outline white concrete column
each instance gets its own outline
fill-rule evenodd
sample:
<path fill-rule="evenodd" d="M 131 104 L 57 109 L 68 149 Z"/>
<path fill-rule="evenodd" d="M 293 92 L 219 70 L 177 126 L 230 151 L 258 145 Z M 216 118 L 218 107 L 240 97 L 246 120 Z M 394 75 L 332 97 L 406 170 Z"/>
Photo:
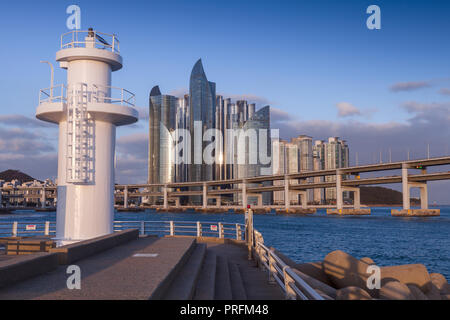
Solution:
<path fill-rule="evenodd" d="M 358 209 L 357 210 L 361 209 L 360 202 L 360 188 L 356 188 L 354 191 L 354 209 Z"/>
<path fill-rule="evenodd" d="M 246 209 L 247 209 L 247 184 L 246 180 L 243 180 L 242 187 L 242 200 L 243 208 Z"/>
<path fill-rule="evenodd" d="M 203 194 L 202 198 L 203 202 L 203 208 L 206 209 L 207 207 L 208 198 L 207 195 L 207 185 L 205 182 L 203 185 Z"/>
<path fill-rule="evenodd" d="M 180 199 L 181 198 L 177 197 L 175 199 L 175 204 L 178 209 L 181 205 L 180 204 Z"/>
<path fill-rule="evenodd" d="M 216 199 L 216 206 L 219 207 L 221 206 L 221 196 L 217 196 Z"/>
<path fill-rule="evenodd" d="M 403 209 L 406 210 L 410 209 L 410 189 L 408 181 L 408 169 L 406 165 L 404 164 L 403 163 L 402 170 L 402 183 L 403 203 Z"/>
<path fill-rule="evenodd" d="M 42 187 L 41 200 L 41 207 L 44 208 L 46 207 L 46 191 L 45 186 L 43 189 Z M 1 201 L 1 196 L 0 199 Z"/>
<path fill-rule="evenodd" d="M 303 209 L 306 209 L 308 207 L 307 202 L 308 198 L 307 200 L 307 191 L 303 191 L 301 192 L 300 193 L 301 201 L 301 205 Z"/>
<path fill-rule="evenodd" d="M 342 176 L 340 170 L 337 170 L 336 173 L 336 199 L 337 209 L 339 210 L 343 209 L 343 199 L 342 180 Z"/>
<path fill-rule="evenodd" d="M 258 207 L 263 207 L 263 201 L 262 194 L 258 194 Z"/>
<path fill-rule="evenodd" d="M 428 198 L 427 185 L 425 182 L 424 184 L 420 189 L 420 195 L 421 205 L 421 209 L 428 209 Z"/>
<path fill-rule="evenodd" d="M 123 200 L 124 198 L 124 208 L 128 208 L 128 188 L 126 185 L 124 188 L 123 194 L 124 192 Z"/>
<path fill-rule="evenodd" d="M 167 209 L 168 207 L 168 190 L 167 185 L 164 185 L 163 190 L 163 195 L 164 199 L 163 200 L 163 205 L 164 209 Z"/>
<path fill-rule="evenodd" d="M 284 199 L 285 205 L 285 209 L 289 209 L 290 205 L 290 201 L 289 184 L 289 179 L 285 176 L 284 182 L 285 182 Z"/>

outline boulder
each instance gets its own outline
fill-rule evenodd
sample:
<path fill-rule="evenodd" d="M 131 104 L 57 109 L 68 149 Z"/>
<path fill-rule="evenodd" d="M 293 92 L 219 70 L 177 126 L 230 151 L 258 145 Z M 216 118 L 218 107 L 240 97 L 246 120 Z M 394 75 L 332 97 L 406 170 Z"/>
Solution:
<path fill-rule="evenodd" d="M 450 300 L 450 294 L 444 294 L 442 295 L 441 296 L 441 300 Z"/>
<path fill-rule="evenodd" d="M 316 262 L 313 262 L 298 264 L 295 265 L 295 268 L 300 271 L 318 280 L 323 283 L 328 285 L 331 286 L 332 284 L 330 280 L 325 273 L 323 267 L 323 263 L 320 261 Z"/>
<path fill-rule="evenodd" d="M 367 279 L 370 275 L 366 272 L 369 265 L 340 250 L 336 250 L 328 254 L 324 259 L 323 264 L 322 262 L 324 272 L 335 287 L 335 288 L 340 289 L 350 287 L 366 288 Z"/>
<path fill-rule="evenodd" d="M 312 277 L 296 269 L 291 269 L 299 276 L 310 286 L 317 291 L 321 291 L 322 292 L 328 296 L 334 299 L 336 298 L 336 289 Z"/>
<path fill-rule="evenodd" d="M 326 294 L 322 291 L 321 290 L 317 290 L 315 291 L 325 299 L 323 300 L 336 300 Z"/>
<path fill-rule="evenodd" d="M 336 250 L 327 255 L 322 263 L 324 272 L 330 280 L 332 284 L 335 288 L 339 289 L 351 286 L 355 286 L 363 289 L 370 293 L 372 297 L 377 297 L 379 289 L 368 290 L 367 285 L 367 279 L 372 275 L 366 272 L 370 264 L 366 263 L 367 260 L 361 261 L 342 251 Z M 381 287 L 392 281 L 397 281 L 405 285 L 416 285 L 425 295 L 431 288 L 431 278 L 426 268 L 423 264 L 411 264 L 407 265 L 380 267 L 381 277 Z"/>
<path fill-rule="evenodd" d="M 426 268 L 423 264 L 410 264 L 408 265 L 391 266 L 385 267 L 381 267 L 381 286 L 388 282 L 393 281 L 398 281 L 406 285 L 410 284 L 415 285 L 425 293 L 427 293 L 431 288 L 431 279 Z"/>
<path fill-rule="evenodd" d="M 409 288 L 415 299 L 416 300 L 428 300 L 428 298 L 416 285 L 412 285 L 410 284 L 406 286 Z"/>
<path fill-rule="evenodd" d="M 379 291 L 379 295 L 380 299 L 387 300 L 415 300 L 415 298 L 410 290 L 407 285 L 397 281 L 390 281 L 383 285 Z"/>
<path fill-rule="evenodd" d="M 320 261 L 316 262 L 304 263 L 298 263 L 294 261 L 275 248 L 271 247 L 270 249 L 274 251 L 274 253 L 278 256 L 288 265 L 292 268 L 294 268 L 320 281 L 321 282 L 331 286 L 332 284 L 324 272 L 322 262 Z"/>
<path fill-rule="evenodd" d="M 371 297 L 369 293 L 368 293 L 364 290 L 358 287 L 352 286 L 337 290 L 336 295 L 336 300 L 371 300 Z"/>
<path fill-rule="evenodd" d="M 360 261 L 368 264 L 371 265 L 375 264 L 375 263 L 371 258 L 367 257 L 364 257 L 360 259 Z"/>
<path fill-rule="evenodd" d="M 440 292 L 441 296 L 443 294 L 450 294 L 450 286 L 447 281 L 445 277 L 441 274 L 437 273 L 431 273 L 430 275 L 432 283 L 435 285 Z"/>
<path fill-rule="evenodd" d="M 431 289 L 427 292 L 424 294 L 427 296 L 428 300 L 441 300 L 442 297 L 441 297 L 439 289 L 433 284 L 431 284 Z"/>

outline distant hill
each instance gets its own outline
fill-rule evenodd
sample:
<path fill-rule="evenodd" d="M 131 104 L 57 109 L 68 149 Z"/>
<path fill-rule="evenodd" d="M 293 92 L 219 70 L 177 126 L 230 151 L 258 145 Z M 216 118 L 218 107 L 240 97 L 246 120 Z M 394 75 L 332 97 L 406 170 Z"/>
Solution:
<path fill-rule="evenodd" d="M 361 199 L 361 204 L 370 205 L 379 205 L 383 204 L 390 205 L 400 205 L 403 203 L 402 192 L 383 187 L 360 187 Z M 411 204 L 419 204 L 421 200 L 413 198 L 411 200 Z"/>
<path fill-rule="evenodd" d="M 5 180 L 3 181 L 9 182 L 12 180 L 16 179 L 20 181 L 22 183 L 28 182 L 36 180 L 40 181 L 18 170 L 16 170 L 8 169 L 8 170 L 1 172 L 0 173 L 0 180 Z"/>

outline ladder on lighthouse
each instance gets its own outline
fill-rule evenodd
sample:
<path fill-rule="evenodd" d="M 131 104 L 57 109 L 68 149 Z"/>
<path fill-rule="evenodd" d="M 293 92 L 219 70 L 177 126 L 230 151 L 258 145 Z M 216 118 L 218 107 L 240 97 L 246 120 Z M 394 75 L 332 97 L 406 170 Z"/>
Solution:
<path fill-rule="evenodd" d="M 89 93 L 87 89 L 87 84 L 81 83 L 73 85 L 68 91 L 67 116 L 67 182 L 77 184 L 87 184 L 93 181 L 93 121 L 88 113 L 87 108 Z"/>

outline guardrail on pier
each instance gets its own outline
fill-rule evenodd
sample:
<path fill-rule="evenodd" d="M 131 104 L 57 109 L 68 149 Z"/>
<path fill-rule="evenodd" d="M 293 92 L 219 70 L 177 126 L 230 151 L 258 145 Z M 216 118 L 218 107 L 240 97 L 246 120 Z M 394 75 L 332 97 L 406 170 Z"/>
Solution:
<path fill-rule="evenodd" d="M 139 229 L 141 235 L 168 235 L 172 236 L 177 235 L 204 237 L 229 238 L 229 239 L 244 240 L 245 238 L 245 225 L 237 223 L 186 221 L 114 221 L 114 231 L 118 231 L 132 228 Z"/>
<path fill-rule="evenodd" d="M 255 230 L 254 235 L 255 242 L 254 251 L 256 254 L 255 258 L 259 264 L 265 268 L 268 272 L 269 278 L 269 282 L 276 282 L 285 293 L 286 299 L 295 300 L 323 300 L 325 299 L 312 288 L 299 276 L 295 273 L 293 269 L 289 266 L 271 250 L 264 245 L 262 234 Z"/>
<path fill-rule="evenodd" d="M 21 222 L 14 221 L 10 222 L 0 222 L 0 237 L 7 237 L 11 236 L 14 237 L 18 237 L 22 236 L 24 237 L 33 236 L 45 236 L 54 235 L 56 232 L 56 222 L 48 221 L 25 221 Z"/>
<path fill-rule="evenodd" d="M 168 235 L 172 236 L 177 235 L 204 237 L 211 237 L 241 240 L 245 240 L 245 225 L 237 223 L 180 221 L 114 221 L 114 231 L 119 231 L 127 229 L 138 229 L 141 235 L 154 235 L 163 236 Z M 4 222 L 0 223 L 0 237 L 5 237 L 12 236 L 16 237 L 23 236 L 43 236 L 54 235 L 56 232 L 56 222 L 46 221 L 28 221 L 22 222 L 12 221 L 10 222 Z"/>

